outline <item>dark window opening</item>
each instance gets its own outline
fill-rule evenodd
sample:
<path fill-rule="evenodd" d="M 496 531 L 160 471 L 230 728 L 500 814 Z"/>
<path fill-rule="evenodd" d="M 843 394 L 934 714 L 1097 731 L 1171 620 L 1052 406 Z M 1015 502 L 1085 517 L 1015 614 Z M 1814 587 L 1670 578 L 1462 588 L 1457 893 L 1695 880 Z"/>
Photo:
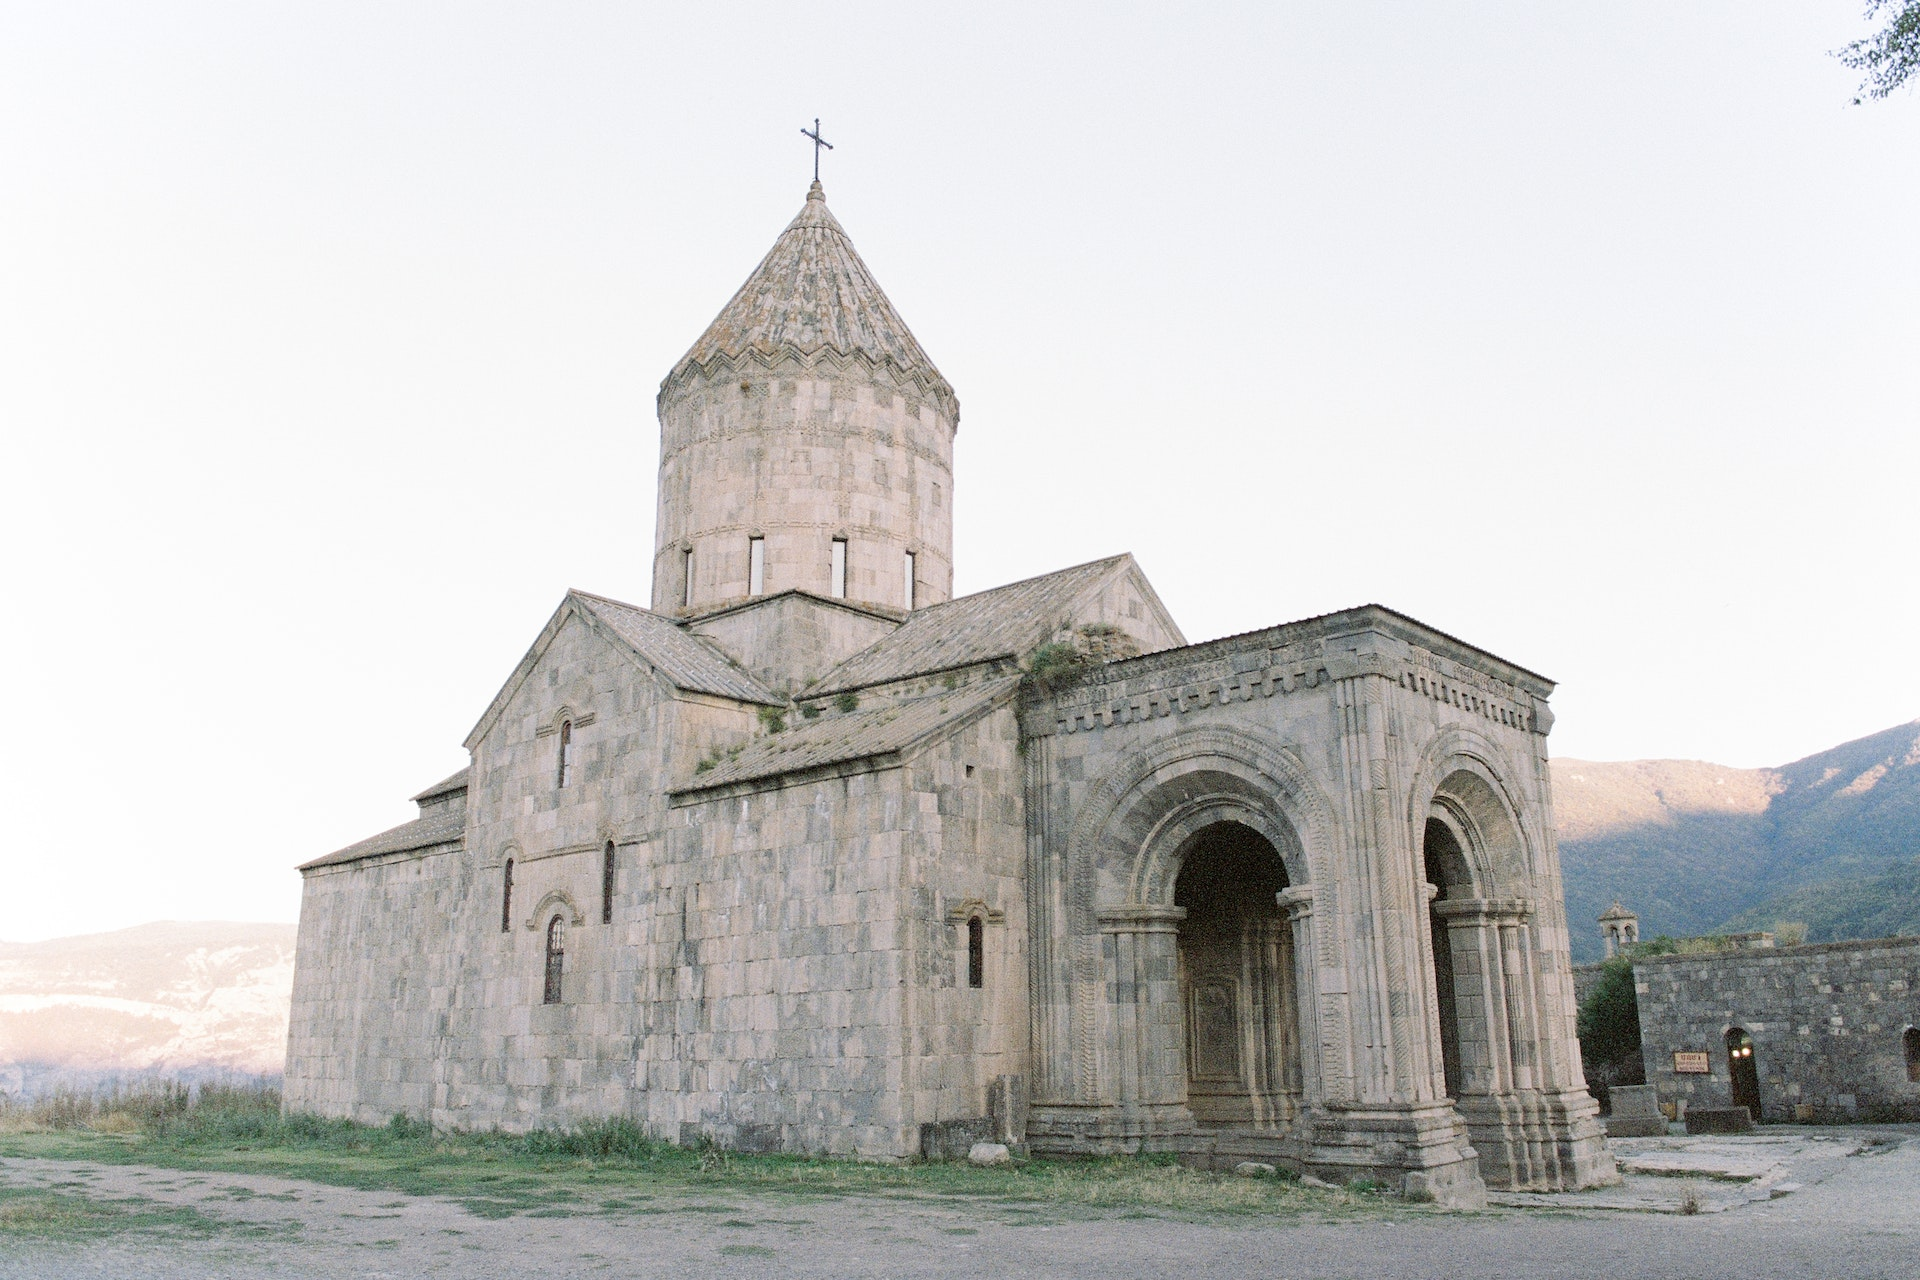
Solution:
<path fill-rule="evenodd" d="M 511 904 L 513 888 L 513 878 L 514 862 L 510 858 L 505 862 L 503 878 L 503 891 L 500 928 L 502 932 L 509 932 L 511 925 Z"/>
<path fill-rule="evenodd" d="M 1903 1034 L 1903 1046 L 1908 1081 L 1920 1083 L 1920 1028 L 1909 1027 Z"/>
<path fill-rule="evenodd" d="M 976 915 L 968 921 L 968 984 L 970 988 L 979 989 L 984 987 L 984 928 L 982 919 Z"/>
<path fill-rule="evenodd" d="M 569 784 L 573 761 L 572 722 L 568 720 L 562 723 L 559 735 L 557 770 L 557 787 L 564 788 Z"/>
<path fill-rule="evenodd" d="M 548 926 L 546 940 L 543 1002 L 547 1004 L 560 1004 L 562 997 L 562 975 L 563 971 L 565 922 L 563 916 L 555 915 Z"/>
<path fill-rule="evenodd" d="M 614 843 L 610 841 L 606 845 L 603 857 L 602 884 L 602 923 L 608 924 L 612 923 L 616 868 L 616 852 Z"/>

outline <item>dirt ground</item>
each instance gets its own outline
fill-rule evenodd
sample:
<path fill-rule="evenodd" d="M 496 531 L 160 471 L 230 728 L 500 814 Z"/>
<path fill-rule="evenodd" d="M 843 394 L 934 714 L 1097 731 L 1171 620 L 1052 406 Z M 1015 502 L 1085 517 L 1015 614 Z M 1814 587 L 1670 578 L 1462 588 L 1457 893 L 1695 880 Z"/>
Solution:
<path fill-rule="evenodd" d="M 1643 1165 L 1759 1161 L 1776 1170 L 1768 1187 L 1688 1170 L 1658 1182 L 1629 1178 L 1640 1193 L 1594 1196 L 1592 1208 L 1575 1197 L 1515 1198 L 1479 1214 L 1389 1213 L 1379 1217 L 1271 1225 L 1246 1221 L 1187 1221 L 1139 1212 L 1105 1213 L 943 1196 L 857 1197 L 680 1191 L 496 1215 L 482 1202 L 349 1189 L 257 1176 L 35 1159 L 0 1160 L 0 1219 L 8 1204 L 67 1205 L 79 1225 L 63 1232 L 0 1231 L 0 1278 L 144 1280 L 148 1277 L 516 1277 L 932 1277 L 1314 1277 L 1715 1278 L 1920 1276 L 1920 1126 L 1876 1130 L 1774 1133 L 1689 1148 L 1687 1140 L 1663 1140 Z M 1671 1210 L 1688 1198 L 1704 1210 L 1687 1216 Z M 89 1227 L 88 1205 L 113 1216 Z M 1685 1195 L 1691 1184 L 1719 1194 Z"/>

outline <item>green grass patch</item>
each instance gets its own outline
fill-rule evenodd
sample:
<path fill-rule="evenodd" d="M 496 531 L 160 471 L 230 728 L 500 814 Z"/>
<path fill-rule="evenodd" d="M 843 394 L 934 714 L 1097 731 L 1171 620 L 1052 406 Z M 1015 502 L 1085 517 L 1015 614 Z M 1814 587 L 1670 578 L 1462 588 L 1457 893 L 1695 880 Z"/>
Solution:
<path fill-rule="evenodd" d="M 101 1199 L 50 1189 L 0 1186 L 0 1240 L 85 1241 L 132 1233 L 183 1239 L 205 1239 L 222 1236 L 252 1239 L 284 1238 L 296 1235 L 301 1228 L 297 1223 L 268 1224 L 228 1221 L 207 1216 L 193 1207 L 165 1205 L 140 1197 Z"/>
<path fill-rule="evenodd" d="M 1058 1220 L 1059 1210 L 1098 1217 L 1134 1211 L 1183 1218 L 1340 1219 L 1426 1212 L 1359 1191 L 1311 1189 L 1284 1178 L 1245 1178 L 1188 1169 L 1165 1157 L 1021 1162 L 1010 1167 L 980 1168 L 964 1164 L 883 1164 L 796 1155 L 748 1155 L 674 1146 L 649 1139 L 632 1121 L 616 1120 L 522 1134 L 441 1131 L 401 1118 L 379 1127 L 249 1105 L 197 1106 L 149 1117 L 137 1132 L 101 1132 L 76 1128 L 0 1133 L 0 1156 L 57 1158 L 278 1177 L 360 1189 L 453 1198 L 479 1218 L 564 1213 L 710 1213 L 759 1220 L 767 1196 L 793 1204 L 819 1198 L 858 1196 L 920 1201 L 962 1201 L 1003 1221 Z"/>

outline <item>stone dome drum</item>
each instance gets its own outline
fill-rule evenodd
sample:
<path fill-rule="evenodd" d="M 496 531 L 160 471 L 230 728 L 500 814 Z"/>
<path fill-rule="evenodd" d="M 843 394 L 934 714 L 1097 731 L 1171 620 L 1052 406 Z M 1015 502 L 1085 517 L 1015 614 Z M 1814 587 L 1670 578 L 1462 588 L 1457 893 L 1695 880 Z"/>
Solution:
<path fill-rule="evenodd" d="M 686 617 L 793 588 L 891 611 L 942 602 L 951 596 L 952 443 L 959 415 L 955 395 L 875 280 L 814 182 L 802 207 L 752 274 L 662 383 L 658 400 L 661 454 L 653 597 L 654 609 Z"/>

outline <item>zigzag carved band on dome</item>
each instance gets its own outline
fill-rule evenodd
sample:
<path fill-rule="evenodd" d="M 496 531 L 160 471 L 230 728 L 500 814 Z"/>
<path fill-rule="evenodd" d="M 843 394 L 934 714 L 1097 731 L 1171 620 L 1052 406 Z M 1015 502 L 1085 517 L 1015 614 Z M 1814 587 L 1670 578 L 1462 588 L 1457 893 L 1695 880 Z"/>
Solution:
<path fill-rule="evenodd" d="M 656 407 L 663 410 L 668 398 L 696 380 L 722 381 L 744 372 L 771 373 L 786 365 L 796 373 L 812 373 L 822 366 L 834 373 L 843 374 L 857 368 L 866 377 L 912 391 L 934 402 L 957 430 L 960 410 L 959 402 L 950 385 L 941 376 L 906 367 L 889 357 L 877 358 L 865 352 L 824 346 L 808 350 L 786 346 L 774 351 L 755 349 L 740 353 L 718 355 L 705 362 L 684 361 L 663 380 L 656 398 Z"/>

